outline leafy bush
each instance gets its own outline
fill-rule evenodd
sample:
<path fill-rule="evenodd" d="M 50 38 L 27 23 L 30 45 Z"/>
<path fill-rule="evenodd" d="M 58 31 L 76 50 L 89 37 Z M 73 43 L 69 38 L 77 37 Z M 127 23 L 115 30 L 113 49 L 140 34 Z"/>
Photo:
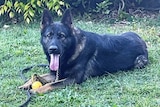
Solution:
<path fill-rule="evenodd" d="M 37 15 L 38 15 L 42 12 L 44 8 L 47 8 L 54 11 L 59 15 L 63 15 L 62 14 L 63 7 L 65 7 L 69 5 L 65 4 L 63 0 L 26 0 L 28 1 L 22 0 L 17 0 L 14 2 L 11 0 L 5 0 L 5 3 L 4 4 L 0 6 L 0 16 L 2 16 L 6 14 L 10 17 L 8 18 L 14 18 L 19 15 L 19 16 L 23 16 L 23 19 L 28 23 L 33 20 L 36 16 Z"/>
<path fill-rule="evenodd" d="M 105 15 L 109 14 L 110 10 L 109 9 L 109 5 L 111 5 L 113 3 L 108 0 L 104 0 L 103 2 L 99 3 L 98 2 L 95 10 L 96 13 L 100 13 Z"/>

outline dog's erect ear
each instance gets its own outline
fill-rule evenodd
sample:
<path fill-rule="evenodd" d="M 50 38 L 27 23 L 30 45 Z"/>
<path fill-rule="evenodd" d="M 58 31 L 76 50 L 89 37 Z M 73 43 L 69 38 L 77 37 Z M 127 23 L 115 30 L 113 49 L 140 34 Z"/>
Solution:
<path fill-rule="evenodd" d="M 61 23 L 62 23 L 70 28 L 72 28 L 72 16 L 71 11 L 72 10 L 68 9 L 64 12 L 62 19 L 61 18 Z"/>
<path fill-rule="evenodd" d="M 43 12 L 42 17 L 41 21 L 42 19 L 41 24 L 41 28 L 45 28 L 44 27 L 51 24 L 52 22 L 53 24 L 53 18 L 49 10 L 48 9 L 44 9 Z"/>

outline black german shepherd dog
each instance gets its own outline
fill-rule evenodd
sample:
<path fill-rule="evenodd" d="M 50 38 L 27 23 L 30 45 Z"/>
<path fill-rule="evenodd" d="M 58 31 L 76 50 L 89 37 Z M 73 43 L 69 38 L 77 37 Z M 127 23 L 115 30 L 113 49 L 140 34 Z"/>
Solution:
<path fill-rule="evenodd" d="M 49 63 L 51 73 L 41 76 L 47 79 L 54 81 L 56 72 L 58 71 L 59 81 L 49 83 L 35 90 L 31 90 L 32 92 L 43 93 L 49 90 L 53 90 L 53 89 L 75 83 L 79 84 L 83 82 L 90 77 L 100 76 L 107 73 L 113 73 L 122 70 L 124 71 L 131 70 L 134 68 L 143 68 L 148 62 L 148 53 L 147 48 L 145 43 L 136 33 L 130 32 L 124 33 L 120 35 L 102 35 L 91 32 L 88 32 L 80 29 L 73 26 L 72 18 L 70 9 L 66 10 L 60 22 L 53 22 L 53 18 L 49 11 L 46 8 L 43 13 L 41 25 L 41 43 L 45 54 Z M 31 84 L 29 82 L 24 85 L 20 88 L 24 88 Z"/>

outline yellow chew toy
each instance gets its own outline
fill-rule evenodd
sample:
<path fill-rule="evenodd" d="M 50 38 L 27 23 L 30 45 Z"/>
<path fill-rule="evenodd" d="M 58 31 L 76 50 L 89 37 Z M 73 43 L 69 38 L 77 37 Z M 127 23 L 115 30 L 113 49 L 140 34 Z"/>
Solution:
<path fill-rule="evenodd" d="M 32 83 L 32 89 L 37 89 L 41 87 L 42 85 L 43 84 L 39 81 L 36 81 Z"/>

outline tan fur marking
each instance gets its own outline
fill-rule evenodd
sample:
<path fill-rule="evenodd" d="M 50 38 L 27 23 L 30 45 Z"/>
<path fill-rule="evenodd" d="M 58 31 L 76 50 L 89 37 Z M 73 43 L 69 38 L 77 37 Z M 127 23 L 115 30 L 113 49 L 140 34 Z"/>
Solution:
<path fill-rule="evenodd" d="M 69 63 L 77 58 L 82 50 L 83 50 L 85 46 L 86 38 L 84 37 L 78 37 L 80 33 L 80 31 L 76 28 L 75 27 L 73 32 L 75 36 L 77 45 L 76 46 L 75 52 L 74 53 L 68 62 Z"/>

